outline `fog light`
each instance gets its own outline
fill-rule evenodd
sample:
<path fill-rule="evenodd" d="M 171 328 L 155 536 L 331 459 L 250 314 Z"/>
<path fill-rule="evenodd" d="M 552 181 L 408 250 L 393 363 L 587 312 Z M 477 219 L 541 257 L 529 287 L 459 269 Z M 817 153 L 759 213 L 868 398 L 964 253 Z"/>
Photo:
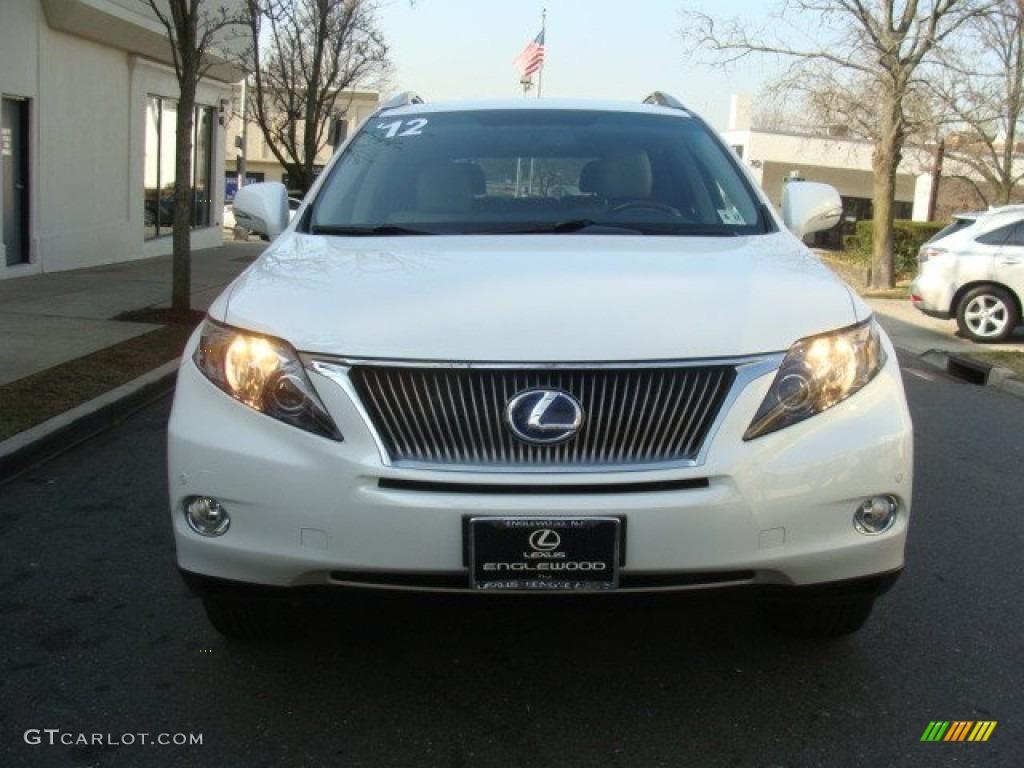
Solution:
<path fill-rule="evenodd" d="M 873 497 L 866 500 L 860 504 L 853 517 L 853 523 L 856 530 L 860 533 L 866 535 L 876 535 L 888 531 L 896 521 L 901 503 L 893 496 L 887 495 Z"/>
<path fill-rule="evenodd" d="M 191 529 L 202 536 L 213 537 L 223 535 L 228 529 L 230 525 L 230 518 L 225 508 L 217 500 L 206 497 L 188 497 L 185 502 L 184 508 L 186 521 Z"/>

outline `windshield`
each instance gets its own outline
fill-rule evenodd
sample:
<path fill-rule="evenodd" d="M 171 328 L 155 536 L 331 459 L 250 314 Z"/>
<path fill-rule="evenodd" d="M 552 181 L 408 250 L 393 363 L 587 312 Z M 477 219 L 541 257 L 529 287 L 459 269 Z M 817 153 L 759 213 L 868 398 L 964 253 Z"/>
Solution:
<path fill-rule="evenodd" d="M 605 111 L 528 109 L 436 112 L 374 117 L 348 145 L 319 192 L 304 228 L 325 234 L 435 234 L 559 232 L 677 234 L 732 236 L 765 232 L 774 227 L 730 153 L 701 122 L 690 117 Z"/>

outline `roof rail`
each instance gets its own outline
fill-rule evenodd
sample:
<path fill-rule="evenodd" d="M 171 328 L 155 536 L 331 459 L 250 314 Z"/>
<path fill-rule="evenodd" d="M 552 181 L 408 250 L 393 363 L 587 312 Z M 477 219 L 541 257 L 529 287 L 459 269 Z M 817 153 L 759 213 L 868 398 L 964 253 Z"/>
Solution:
<path fill-rule="evenodd" d="M 424 99 L 416 93 L 412 91 L 404 91 L 390 98 L 379 106 L 378 111 L 388 109 L 396 108 L 405 106 L 425 103 Z"/>
<path fill-rule="evenodd" d="M 645 98 L 643 103 L 663 106 L 671 108 L 689 111 L 678 99 L 670 95 L 660 91 L 655 91 Z"/>

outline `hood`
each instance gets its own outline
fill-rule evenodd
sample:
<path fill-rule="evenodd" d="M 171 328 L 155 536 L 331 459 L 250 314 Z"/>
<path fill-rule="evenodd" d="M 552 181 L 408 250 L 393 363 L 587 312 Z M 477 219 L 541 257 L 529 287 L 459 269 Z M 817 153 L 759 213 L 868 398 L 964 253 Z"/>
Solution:
<path fill-rule="evenodd" d="M 851 325 L 870 312 L 835 275 L 787 232 L 739 239 L 616 235 L 420 236 L 342 238 L 286 233 L 235 281 L 211 309 L 211 315 L 234 326 L 285 339 L 300 351 L 351 357 L 456 361 L 563 362 L 651 360 L 726 357 L 784 351 L 800 338 Z"/>

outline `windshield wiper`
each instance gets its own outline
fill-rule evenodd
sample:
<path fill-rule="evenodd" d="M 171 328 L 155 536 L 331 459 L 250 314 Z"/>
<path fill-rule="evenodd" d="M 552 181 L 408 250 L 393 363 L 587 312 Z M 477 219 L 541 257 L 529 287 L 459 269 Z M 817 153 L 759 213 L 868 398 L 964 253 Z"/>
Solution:
<path fill-rule="evenodd" d="M 711 225 L 705 225 L 687 222 L 673 223 L 666 222 L 618 223 L 584 218 L 563 221 L 547 225 L 525 225 L 521 228 L 506 228 L 467 232 L 467 234 L 564 234 L 579 233 L 583 234 L 634 235 L 656 235 L 690 237 L 735 237 L 739 234 L 732 229 Z"/>
<path fill-rule="evenodd" d="M 346 236 L 390 236 L 413 235 L 435 235 L 435 232 L 420 230 L 394 225 L 358 226 L 326 225 L 312 225 L 311 234 Z"/>
<path fill-rule="evenodd" d="M 540 225 L 531 224 L 518 228 L 487 229 L 473 234 L 567 234 L 580 232 L 586 230 L 586 234 L 643 234 L 643 232 L 635 227 L 604 223 L 591 219 L 584 218 L 563 221 L 550 224 Z"/>

